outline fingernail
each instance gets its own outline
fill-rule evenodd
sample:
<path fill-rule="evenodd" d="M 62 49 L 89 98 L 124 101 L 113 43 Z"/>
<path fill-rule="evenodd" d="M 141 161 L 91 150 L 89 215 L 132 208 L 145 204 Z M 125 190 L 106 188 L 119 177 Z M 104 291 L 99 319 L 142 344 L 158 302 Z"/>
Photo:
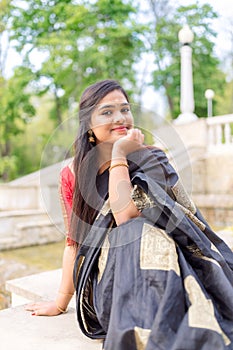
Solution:
<path fill-rule="evenodd" d="M 30 315 L 34 315 L 33 316 L 37 314 L 34 312 Z"/>

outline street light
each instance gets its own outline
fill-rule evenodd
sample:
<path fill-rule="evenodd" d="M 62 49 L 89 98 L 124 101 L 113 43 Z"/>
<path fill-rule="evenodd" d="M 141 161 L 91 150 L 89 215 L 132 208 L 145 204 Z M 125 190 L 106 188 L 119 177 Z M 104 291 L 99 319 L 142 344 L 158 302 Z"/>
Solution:
<path fill-rule="evenodd" d="M 192 62 L 192 49 L 190 45 L 194 39 L 194 35 L 188 25 L 186 25 L 179 31 L 178 36 L 179 41 L 182 45 L 180 50 L 181 58 L 181 72 L 180 103 L 180 107 L 181 113 L 176 120 L 176 124 L 185 123 L 196 120 L 197 118 L 196 114 L 194 114 L 194 100 L 193 85 Z"/>
<path fill-rule="evenodd" d="M 208 117 L 212 117 L 213 116 L 212 101 L 214 97 L 215 94 L 213 90 L 211 89 L 207 89 L 205 92 L 205 97 L 207 100 L 207 115 Z"/>
<path fill-rule="evenodd" d="M 184 45 L 190 45 L 192 42 L 194 38 L 194 34 L 193 33 L 188 25 L 184 25 L 182 29 L 179 31 L 178 36 L 179 42 Z"/>

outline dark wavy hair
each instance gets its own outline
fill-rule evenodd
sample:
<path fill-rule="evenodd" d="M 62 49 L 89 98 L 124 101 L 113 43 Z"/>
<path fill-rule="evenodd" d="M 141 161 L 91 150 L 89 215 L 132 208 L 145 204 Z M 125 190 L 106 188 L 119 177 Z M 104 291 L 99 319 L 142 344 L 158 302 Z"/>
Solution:
<path fill-rule="evenodd" d="M 88 87 L 83 93 L 80 100 L 79 111 L 79 127 L 77 136 L 74 145 L 74 149 L 75 153 L 74 158 L 75 187 L 73 197 L 73 214 L 71 220 L 71 225 L 72 239 L 76 241 L 78 244 L 82 243 L 86 236 L 97 215 L 102 204 L 101 199 L 96 190 L 96 176 L 98 172 L 97 155 L 97 149 L 94 142 L 89 142 L 89 136 L 88 132 L 91 127 L 91 117 L 96 107 L 99 103 L 106 95 L 115 90 L 121 91 L 129 103 L 129 99 L 127 94 L 117 81 L 108 79 L 100 81 Z"/>

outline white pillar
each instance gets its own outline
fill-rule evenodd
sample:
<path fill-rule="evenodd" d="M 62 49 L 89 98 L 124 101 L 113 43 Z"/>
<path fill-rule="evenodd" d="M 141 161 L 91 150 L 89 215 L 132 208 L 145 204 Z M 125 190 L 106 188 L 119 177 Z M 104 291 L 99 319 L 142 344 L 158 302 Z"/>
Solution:
<path fill-rule="evenodd" d="M 205 97 L 207 100 L 207 115 L 208 117 L 212 117 L 213 115 L 212 101 L 214 97 L 215 94 L 213 90 L 211 89 L 207 89 L 205 92 Z"/>
<path fill-rule="evenodd" d="M 179 33 L 179 41 L 181 42 L 182 46 L 180 50 L 181 58 L 181 68 L 180 103 L 180 107 L 181 113 L 175 121 L 176 124 L 185 123 L 196 120 L 198 118 L 194 112 L 195 107 L 194 100 L 193 84 L 192 61 L 192 49 L 190 45 L 193 39 L 193 34 L 188 26 L 184 26 Z"/>

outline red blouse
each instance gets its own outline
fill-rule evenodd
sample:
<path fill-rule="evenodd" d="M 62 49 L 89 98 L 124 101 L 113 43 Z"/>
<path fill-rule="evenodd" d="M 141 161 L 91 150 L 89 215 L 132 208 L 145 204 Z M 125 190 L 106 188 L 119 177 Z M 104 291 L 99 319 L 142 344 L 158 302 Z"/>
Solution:
<path fill-rule="evenodd" d="M 66 232 L 66 244 L 67 246 L 76 245 L 76 243 L 71 237 L 71 232 L 70 228 L 72 211 L 72 205 L 74 189 L 75 182 L 75 178 L 70 166 L 66 166 L 61 170 L 60 177 L 60 187 L 59 185 L 60 198 L 62 210 L 64 221 Z"/>

